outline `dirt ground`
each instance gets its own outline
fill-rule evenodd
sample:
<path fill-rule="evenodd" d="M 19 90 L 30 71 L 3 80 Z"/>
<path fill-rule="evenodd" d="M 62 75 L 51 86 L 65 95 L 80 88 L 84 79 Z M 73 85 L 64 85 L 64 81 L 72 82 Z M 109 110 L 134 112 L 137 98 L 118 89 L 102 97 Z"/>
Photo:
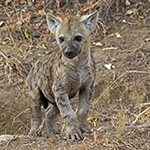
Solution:
<path fill-rule="evenodd" d="M 138 1 L 131 3 L 129 7 L 125 6 L 125 10 L 116 8 L 122 8 L 122 5 L 115 5 L 112 10 L 115 15 L 107 21 L 100 16 L 96 31 L 92 34 L 91 43 L 92 53 L 95 59 L 96 65 L 96 78 L 95 83 L 88 120 L 89 126 L 93 132 L 91 135 L 85 134 L 83 141 L 71 141 L 65 139 L 64 126 L 59 116 L 56 122 L 58 129 L 61 133 L 47 138 L 45 125 L 42 129 L 42 137 L 27 137 L 30 127 L 30 116 L 28 92 L 26 82 L 26 78 L 31 67 L 40 57 L 53 50 L 56 45 L 55 38 L 48 30 L 43 9 L 49 1 L 45 4 L 40 2 L 28 7 L 25 0 L 19 1 L 8 1 L 7 5 L 3 0 L 0 3 L 0 90 L 0 135 L 9 134 L 15 136 L 7 141 L 0 142 L 0 149 L 15 150 L 47 150 L 51 149 L 66 150 L 83 150 L 87 149 L 96 150 L 100 149 L 105 150 L 111 149 L 120 150 L 150 150 L 150 2 L 146 0 L 142 2 Z M 70 101 L 75 110 L 78 104 L 78 95 Z M 44 118 L 44 108 L 43 110 L 43 120 Z M 90 5 L 91 9 L 95 6 Z"/>

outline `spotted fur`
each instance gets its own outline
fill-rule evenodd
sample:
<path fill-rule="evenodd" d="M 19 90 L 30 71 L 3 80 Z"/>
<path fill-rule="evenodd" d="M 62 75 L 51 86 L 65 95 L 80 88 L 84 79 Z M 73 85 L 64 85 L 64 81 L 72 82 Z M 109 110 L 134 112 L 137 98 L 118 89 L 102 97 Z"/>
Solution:
<path fill-rule="evenodd" d="M 51 32 L 55 34 L 58 47 L 54 50 L 38 60 L 31 69 L 29 74 L 28 79 L 29 94 L 31 98 L 30 102 L 31 112 L 31 129 L 28 135 L 34 135 L 36 130 L 38 129 L 42 121 L 41 105 L 43 105 L 45 109 L 45 115 L 47 127 L 47 131 L 49 135 L 57 132 L 54 121 L 59 112 L 66 126 L 66 134 L 68 138 L 82 140 L 82 131 L 91 131 L 87 126 L 86 120 L 89 109 L 89 105 L 91 97 L 93 83 L 94 81 L 94 61 L 91 55 L 90 48 L 90 34 L 95 28 L 98 16 L 98 12 L 93 12 L 95 13 L 89 15 L 77 17 L 78 16 L 69 16 L 65 18 L 59 18 L 54 16 L 50 14 L 47 14 L 47 20 L 48 26 Z M 77 113 L 75 113 L 70 104 L 69 99 L 73 98 L 79 91 L 79 107 Z M 69 56 L 68 53 L 68 49 L 69 51 Z M 77 38 L 75 37 L 80 36 Z"/>

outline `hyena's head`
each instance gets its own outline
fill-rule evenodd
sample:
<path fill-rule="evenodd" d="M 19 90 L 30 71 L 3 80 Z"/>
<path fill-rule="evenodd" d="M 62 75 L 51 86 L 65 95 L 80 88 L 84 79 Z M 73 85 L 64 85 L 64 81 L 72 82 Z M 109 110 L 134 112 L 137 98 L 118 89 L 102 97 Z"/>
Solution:
<path fill-rule="evenodd" d="M 98 13 L 97 11 L 93 13 L 92 14 L 79 17 L 80 16 L 72 16 L 70 15 L 64 18 L 62 18 L 56 17 L 48 13 L 46 16 L 48 26 L 50 30 L 53 34 L 55 34 L 57 42 L 65 57 L 71 59 L 75 57 L 83 50 L 89 39 L 89 36 L 91 32 L 95 29 L 98 18 Z"/>

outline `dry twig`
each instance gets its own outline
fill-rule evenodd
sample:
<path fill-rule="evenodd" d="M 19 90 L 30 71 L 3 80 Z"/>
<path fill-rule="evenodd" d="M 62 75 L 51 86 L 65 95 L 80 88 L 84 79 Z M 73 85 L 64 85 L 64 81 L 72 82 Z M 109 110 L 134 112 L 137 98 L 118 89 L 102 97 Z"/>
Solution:
<path fill-rule="evenodd" d="M 131 126 L 137 122 L 141 115 L 145 114 L 148 110 L 149 112 L 150 107 L 149 107 L 136 116 L 136 119 L 132 122 Z"/>
<path fill-rule="evenodd" d="M 25 113 L 30 110 L 29 109 L 28 107 L 27 109 L 26 109 L 18 114 L 16 117 L 14 117 L 12 124 L 13 126 L 16 119 L 17 118 L 24 113 Z"/>

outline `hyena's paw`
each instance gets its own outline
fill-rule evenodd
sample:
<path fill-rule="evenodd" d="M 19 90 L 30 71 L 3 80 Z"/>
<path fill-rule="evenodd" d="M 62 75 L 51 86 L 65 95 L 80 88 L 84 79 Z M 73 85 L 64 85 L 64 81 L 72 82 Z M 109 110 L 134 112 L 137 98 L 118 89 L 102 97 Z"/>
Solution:
<path fill-rule="evenodd" d="M 33 129 L 32 128 L 28 134 L 30 136 L 42 136 L 42 135 L 41 131 L 37 132 Z"/>
<path fill-rule="evenodd" d="M 76 140 L 82 140 L 83 139 L 82 134 L 80 130 L 77 126 L 73 127 L 67 126 L 66 129 L 66 133 L 67 139 Z"/>
<path fill-rule="evenodd" d="M 34 133 L 34 128 L 32 131 L 32 128 L 28 134 L 29 136 L 33 136 L 35 132 Z"/>
<path fill-rule="evenodd" d="M 53 134 L 60 134 L 59 130 L 58 132 L 56 128 L 48 128 L 47 131 L 47 137 L 49 137 Z"/>
<path fill-rule="evenodd" d="M 79 125 L 79 129 L 80 129 L 82 133 L 86 133 L 91 134 L 92 132 L 90 128 L 89 128 L 87 124 L 83 123 Z"/>

